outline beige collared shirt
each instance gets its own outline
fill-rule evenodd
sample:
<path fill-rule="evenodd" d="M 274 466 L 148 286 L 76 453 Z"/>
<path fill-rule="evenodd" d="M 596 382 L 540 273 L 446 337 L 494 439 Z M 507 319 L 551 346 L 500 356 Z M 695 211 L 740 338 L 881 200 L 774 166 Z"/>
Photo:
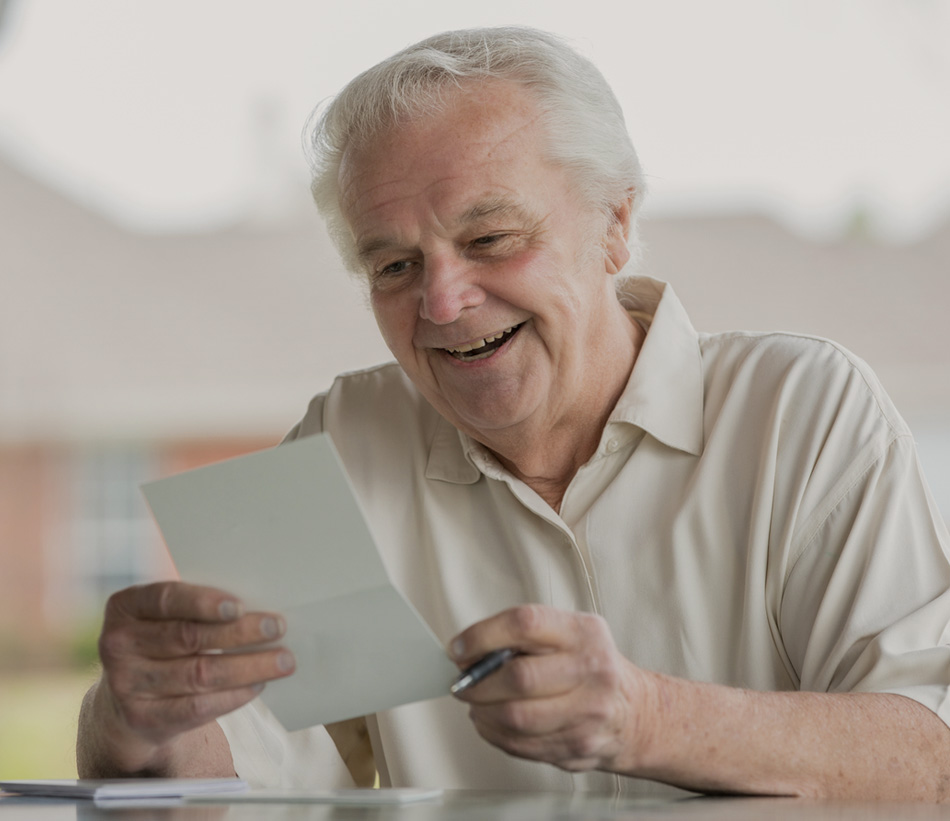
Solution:
<path fill-rule="evenodd" d="M 391 577 L 444 642 L 472 623 L 518 603 L 531 602 L 600 613 L 608 622 L 621 653 L 641 667 L 687 678 L 763 690 L 897 692 L 921 702 L 950 724 L 950 537 L 921 476 L 912 436 L 866 365 L 834 343 L 805 336 L 752 333 L 696 334 L 671 287 L 642 277 L 626 282 L 623 302 L 653 317 L 635 368 L 603 432 L 598 450 L 573 478 L 557 514 L 488 453 L 437 415 L 394 363 L 339 377 L 329 392 L 316 398 L 289 438 L 329 430 L 368 516 Z M 602 773 L 575 774 L 505 755 L 476 736 L 462 704 L 448 696 L 370 716 L 367 725 L 382 785 L 536 790 L 596 790 L 638 794 L 670 793 L 672 788 Z M 254 783 L 324 786 L 348 782 L 333 745 L 322 727 L 287 735 L 257 702 L 221 720 L 231 745 L 237 771 Z M 353 721 L 333 733 L 354 772 L 369 756 Z"/>

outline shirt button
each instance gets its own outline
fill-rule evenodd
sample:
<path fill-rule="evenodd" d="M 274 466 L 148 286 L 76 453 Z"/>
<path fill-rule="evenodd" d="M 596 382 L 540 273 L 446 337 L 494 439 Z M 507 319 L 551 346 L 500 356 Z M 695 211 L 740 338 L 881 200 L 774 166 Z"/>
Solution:
<path fill-rule="evenodd" d="M 607 443 L 606 449 L 608 453 L 615 453 L 619 449 L 620 445 L 619 441 L 615 438 L 610 438 Z"/>

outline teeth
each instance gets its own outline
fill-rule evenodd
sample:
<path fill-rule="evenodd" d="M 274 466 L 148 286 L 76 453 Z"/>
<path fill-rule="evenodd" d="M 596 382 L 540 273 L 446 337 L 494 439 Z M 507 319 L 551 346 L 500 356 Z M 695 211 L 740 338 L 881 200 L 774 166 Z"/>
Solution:
<path fill-rule="evenodd" d="M 514 329 L 514 325 L 496 334 L 476 341 L 472 343 L 466 343 L 460 346 L 448 348 L 444 349 L 451 353 L 467 353 L 482 347 L 492 342 L 502 338 L 505 334 L 509 333 Z"/>

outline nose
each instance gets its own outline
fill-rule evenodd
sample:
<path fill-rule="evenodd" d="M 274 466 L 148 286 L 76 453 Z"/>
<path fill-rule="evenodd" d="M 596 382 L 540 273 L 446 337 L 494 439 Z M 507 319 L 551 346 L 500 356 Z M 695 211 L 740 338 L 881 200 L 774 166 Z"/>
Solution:
<path fill-rule="evenodd" d="M 426 258 L 421 284 L 420 317 L 438 325 L 446 325 L 457 320 L 465 309 L 480 305 L 485 300 L 485 293 L 478 283 L 477 270 L 472 262 L 455 257 L 441 256 Z"/>

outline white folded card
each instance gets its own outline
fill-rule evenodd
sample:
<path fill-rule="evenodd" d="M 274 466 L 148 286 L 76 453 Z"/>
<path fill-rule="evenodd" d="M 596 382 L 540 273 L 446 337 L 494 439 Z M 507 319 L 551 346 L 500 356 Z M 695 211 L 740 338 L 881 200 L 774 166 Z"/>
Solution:
<path fill-rule="evenodd" d="M 407 600 L 393 587 L 328 434 L 310 436 L 272 449 L 231 459 L 143 485 L 143 491 L 183 581 L 219 587 L 241 597 L 248 609 L 281 612 L 288 622 L 283 642 L 296 656 L 296 671 L 290 677 L 268 683 L 260 697 L 289 731 L 359 716 L 411 702 L 446 695 L 457 672 L 436 637 Z"/>

